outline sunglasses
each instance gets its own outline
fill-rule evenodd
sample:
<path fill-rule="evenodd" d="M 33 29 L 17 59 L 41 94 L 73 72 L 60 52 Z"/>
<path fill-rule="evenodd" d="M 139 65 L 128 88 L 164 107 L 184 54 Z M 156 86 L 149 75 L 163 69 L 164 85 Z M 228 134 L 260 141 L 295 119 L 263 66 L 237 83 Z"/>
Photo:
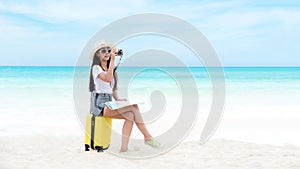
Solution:
<path fill-rule="evenodd" d="M 100 50 L 101 54 L 106 54 L 106 52 L 110 53 L 111 51 L 111 49 L 109 48 L 107 49 L 102 49 Z"/>

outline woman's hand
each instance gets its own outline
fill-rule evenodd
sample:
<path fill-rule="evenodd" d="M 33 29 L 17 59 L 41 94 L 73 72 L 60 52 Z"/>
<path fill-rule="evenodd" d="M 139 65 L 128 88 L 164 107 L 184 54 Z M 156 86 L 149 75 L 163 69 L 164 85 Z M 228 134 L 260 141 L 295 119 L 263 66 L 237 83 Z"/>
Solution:
<path fill-rule="evenodd" d="M 116 48 L 112 48 L 110 54 L 111 59 L 115 59 L 115 56 L 117 56 L 117 52 Z"/>

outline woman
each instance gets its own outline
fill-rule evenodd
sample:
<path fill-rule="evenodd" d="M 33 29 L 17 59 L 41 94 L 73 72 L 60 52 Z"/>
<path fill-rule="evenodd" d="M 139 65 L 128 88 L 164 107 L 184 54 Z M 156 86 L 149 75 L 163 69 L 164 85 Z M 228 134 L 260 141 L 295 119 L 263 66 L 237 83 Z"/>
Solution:
<path fill-rule="evenodd" d="M 143 121 L 141 114 L 137 105 L 129 106 L 115 110 L 110 110 L 106 105 L 105 107 L 105 102 L 111 101 L 113 97 L 117 101 L 124 101 L 127 99 L 119 99 L 117 91 L 117 75 L 114 69 L 114 65 L 115 57 L 117 54 L 116 49 L 112 47 L 103 40 L 99 40 L 101 41 L 96 42 L 94 48 L 90 54 L 90 58 L 93 62 L 91 67 L 90 76 L 89 90 L 93 93 L 92 98 L 95 94 L 98 95 L 96 103 L 99 110 L 99 115 L 102 116 L 118 119 L 125 119 L 122 131 L 122 143 L 121 147 L 120 152 L 127 152 L 130 135 L 133 127 L 133 121 L 144 136 L 145 144 L 149 145 L 155 148 L 159 147 L 160 143 L 153 139 L 151 135 L 148 131 Z"/>

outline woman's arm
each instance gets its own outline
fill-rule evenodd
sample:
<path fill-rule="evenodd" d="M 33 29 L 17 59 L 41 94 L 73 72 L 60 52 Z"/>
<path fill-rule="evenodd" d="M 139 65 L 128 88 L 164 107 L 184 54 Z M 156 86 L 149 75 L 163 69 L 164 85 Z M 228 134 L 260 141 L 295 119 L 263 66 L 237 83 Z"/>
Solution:
<path fill-rule="evenodd" d="M 98 79 L 99 78 L 104 81 L 107 82 L 111 82 L 113 77 L 113 73 L 114 67 L 115 56 L 117 55 L 116 50 L 117 49 L 113 48 L 110 55 L 110 63 L 107 73 L 101 73 L 98 75 Z"/>
<path fill-rule="evenodd" d="M 127 99 L 121 99 L 119 98 L 117 90 L 113 90 L 113 98 L 117 101 L 127 101 Z"/>
<path fill-rule="evenodd" d="M 113 90 L 113 94 L 112 92 L 113 96 L 113 97 L 116 101 L 117 100 L 119 99 L 117 90 Z"/>

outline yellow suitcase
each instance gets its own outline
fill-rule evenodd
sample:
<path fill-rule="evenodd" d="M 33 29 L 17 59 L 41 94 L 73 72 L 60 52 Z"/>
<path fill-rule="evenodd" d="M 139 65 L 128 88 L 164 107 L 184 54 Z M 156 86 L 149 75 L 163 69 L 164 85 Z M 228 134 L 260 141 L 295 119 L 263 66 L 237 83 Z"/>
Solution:
<path fill-rule="evenodd" d="M 103 150 L 107 150 L 110 144 L 111 137 L 112 119 L 107 117 L 100 116 L 96 116 L 92 114 L 88 114 L 86 121 L 85 141 L 85 151 L 89 151 L 90 148 L 98 151 L 99 152 L 103 152 Z"/>

